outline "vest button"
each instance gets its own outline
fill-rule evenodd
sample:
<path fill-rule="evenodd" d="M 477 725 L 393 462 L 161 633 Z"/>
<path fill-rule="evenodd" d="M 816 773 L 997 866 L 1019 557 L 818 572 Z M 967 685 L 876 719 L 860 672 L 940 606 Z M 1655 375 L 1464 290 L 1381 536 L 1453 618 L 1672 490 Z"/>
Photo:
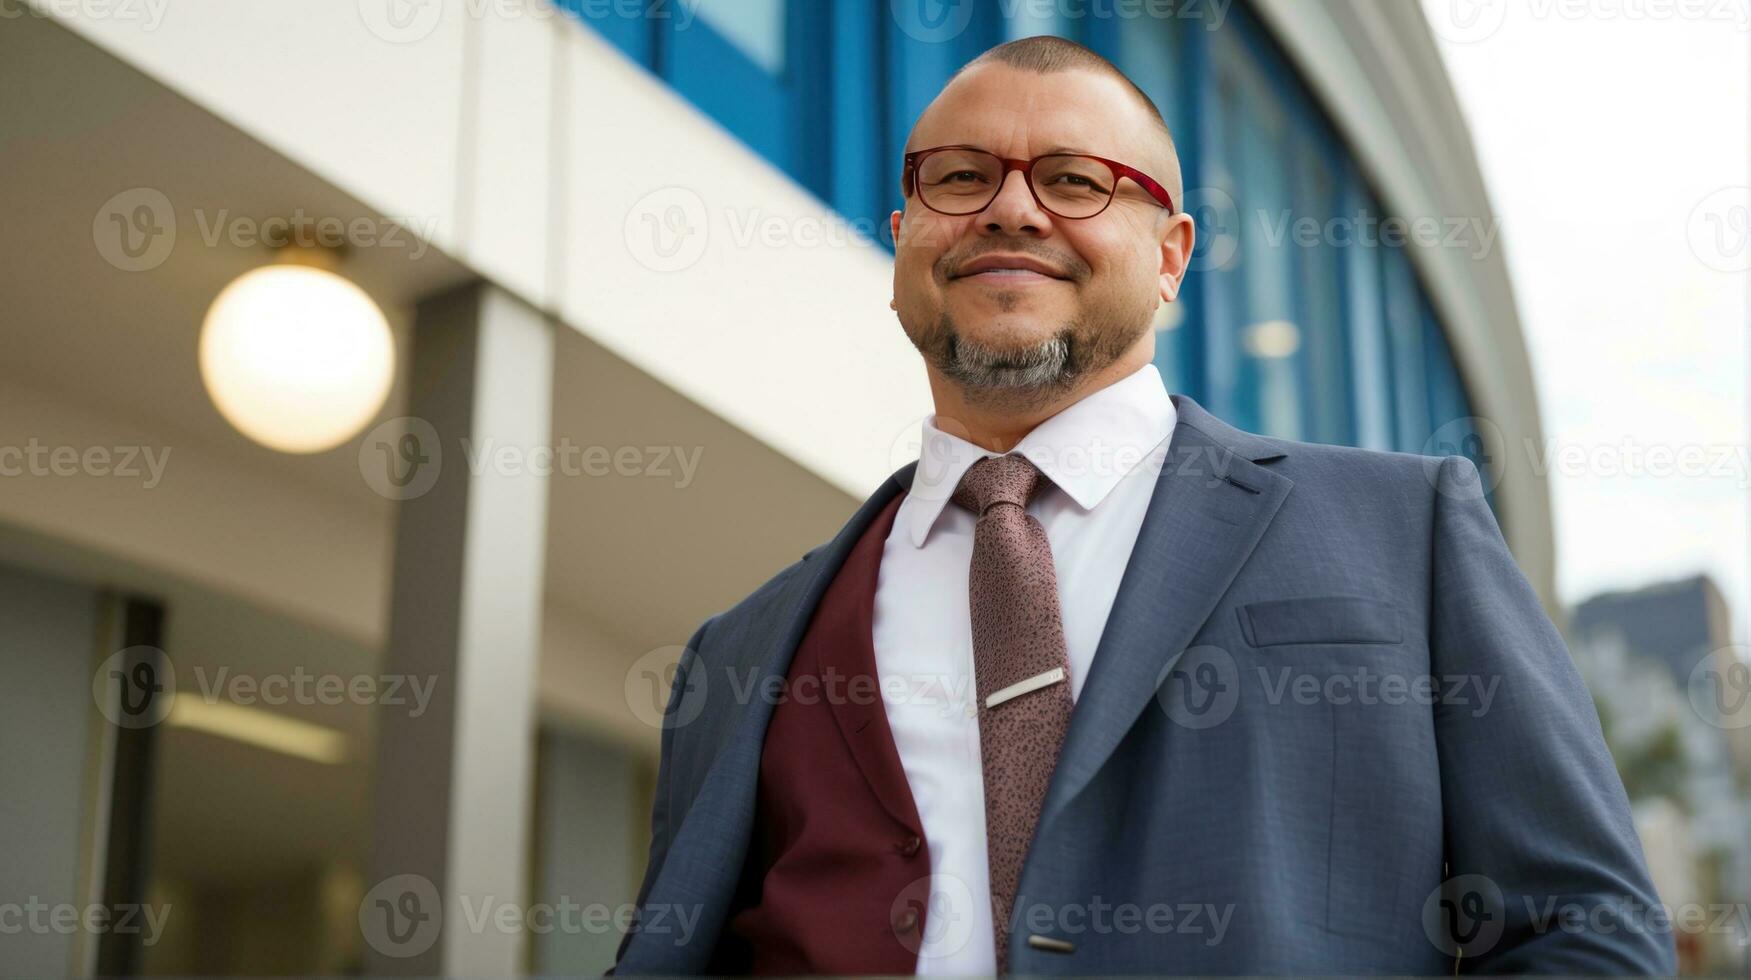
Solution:
<path fill-rule="evenodd" d="M 914 856 L 920 851 L 922 842 L 919 836 L 913 835 L 901 842 L 898 846 L 900 853 L 904 856 L 909 858 Z"/>
<path fill-rule="evenodd" d="M 918 913 L 915 908 L 908 907 L 895 917 L 894 924 L 896 931 L 904 933 L 910 931 L 917 925 Z"/>

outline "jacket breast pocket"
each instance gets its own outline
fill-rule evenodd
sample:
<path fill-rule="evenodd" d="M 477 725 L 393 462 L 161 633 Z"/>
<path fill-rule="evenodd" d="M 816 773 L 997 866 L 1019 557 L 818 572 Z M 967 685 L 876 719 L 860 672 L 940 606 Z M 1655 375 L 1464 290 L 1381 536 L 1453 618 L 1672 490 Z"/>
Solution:
<path fill-rule="evenodd" d="M 1247 604 L 1238 608 L 1241 627 L 1247 643 L 1255 648 L 1289 644 L 1398 644 L 1404 639 L 1397 605 L 1389 601 L 1359 596 L 1332 595 L 1269 600 Z"/>

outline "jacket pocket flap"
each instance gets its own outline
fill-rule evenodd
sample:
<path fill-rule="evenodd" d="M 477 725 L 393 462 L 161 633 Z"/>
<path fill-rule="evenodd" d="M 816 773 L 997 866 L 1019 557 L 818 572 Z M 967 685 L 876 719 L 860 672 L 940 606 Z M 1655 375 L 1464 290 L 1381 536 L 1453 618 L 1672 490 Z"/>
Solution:
<path fill-rule="evenodd" d="M 1399 643 L 1403 638 L 1397 607 L 1389 601 L 1356 596 L 1316 596 L 1256 602 L 1242 606 L 1238 611 L 1247 643 L 1256 647 L 1287 644 L 1328 643 Z"/>

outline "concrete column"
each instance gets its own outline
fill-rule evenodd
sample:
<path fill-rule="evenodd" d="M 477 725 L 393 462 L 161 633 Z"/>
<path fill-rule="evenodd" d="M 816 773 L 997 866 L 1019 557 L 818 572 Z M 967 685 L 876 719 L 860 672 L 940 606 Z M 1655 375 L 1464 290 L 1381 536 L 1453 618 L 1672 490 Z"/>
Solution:
<path fill-rule="evenodd" d="M 359 912 L 370 974 L 504 976 L 524 971 L 524 932 L 499 924 L 507 906 L 520 910 L 527 901 L 535 700 L 544 573 L 551 413 L 554 328 L 544 316 L 489 284 L 473 284 L 420 303 L 414 331 L 406 434 L 391 432 L 368 441 L 360 461 L 369 469 L 380 458 L 387 473 L 365 475 L 381 491 L 400 499 L 394 555 L 390 631 L 383 672 L 436 686 L 424 715 L 384 707 L 379 714 L 373 871 Z"/>

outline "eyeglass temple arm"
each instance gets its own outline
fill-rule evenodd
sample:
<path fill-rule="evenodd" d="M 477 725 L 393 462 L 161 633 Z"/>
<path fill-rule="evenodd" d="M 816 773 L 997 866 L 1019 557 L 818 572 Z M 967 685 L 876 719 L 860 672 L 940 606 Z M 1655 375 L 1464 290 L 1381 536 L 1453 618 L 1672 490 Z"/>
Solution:
<path fill-rule="evenodd" d="M 1128 177 L 1141 186 L 1148 192 L 1172 214 L 1177 210 L 1170 194 L 1157 182 L 1139 170 L 1110 160 L 1104 160 L 1119 176 Z"/>

